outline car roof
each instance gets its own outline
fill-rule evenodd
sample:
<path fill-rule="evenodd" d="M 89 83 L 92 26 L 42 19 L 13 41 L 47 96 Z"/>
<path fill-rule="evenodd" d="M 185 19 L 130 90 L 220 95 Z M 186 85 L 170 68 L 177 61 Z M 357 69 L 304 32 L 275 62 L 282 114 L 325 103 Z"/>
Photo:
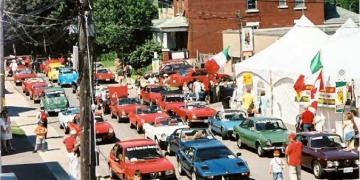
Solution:
<path fill-rule="evenodd" d="M 125 149 L 131 147 L 143 146 L 150 145 L 156 145 L 156 144 L 153 140 L 147 139 L 133 139 L 131 140 L 121 141 L 116 144 L 122 145 L 121 146 Z"/>
<path fill-rule="evenodd" d="M 265 121 L 271 119 L 278 120 L 282 120 L 279 118 L 272 117 L 266 116 L 263 116 L 259 117 L 250 117 L 246 118 L 249 119 L 253 121 Z"/>

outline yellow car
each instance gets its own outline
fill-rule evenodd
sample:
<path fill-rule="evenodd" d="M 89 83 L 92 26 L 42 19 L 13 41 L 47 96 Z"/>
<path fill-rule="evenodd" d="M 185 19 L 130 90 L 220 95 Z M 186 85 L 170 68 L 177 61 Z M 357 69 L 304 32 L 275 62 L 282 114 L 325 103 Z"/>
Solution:
<path fill-rule="evenodd" d="M 65 66 L 60 63 L 52 63 L 48 65 L 49 69 L 48 74 L 47 73 L 49 80 L 50 81 L 57 81 L 58 79 L 59 73 L 59 69 L 65 67 Z"/>

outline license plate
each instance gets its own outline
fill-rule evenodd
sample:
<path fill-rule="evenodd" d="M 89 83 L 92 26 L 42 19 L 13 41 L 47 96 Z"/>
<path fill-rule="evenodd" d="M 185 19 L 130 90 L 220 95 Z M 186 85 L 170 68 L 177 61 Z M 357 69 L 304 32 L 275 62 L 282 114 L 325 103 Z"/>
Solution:
<path fill-rule="evenodd" d="M 110 79 L 106 79 L 106 81 L 110 81 Z"/>
<path fill-rule="evenodd" d="M 60 112 L 62 110 L 58 109 L 53 110 L 56 112 Z"/>
<path fill-rule="evenodd" d="M 103 140 L 101 138 L 97 138 L 96 141 L 97 142 L 101 142 Z"/>
<path fill-rule="evenodd" d="M 345 173 L 352 173 L 353 172 L 353 168 L 351 167 L 347 168 L 344 168 L 343 171 Z"/>

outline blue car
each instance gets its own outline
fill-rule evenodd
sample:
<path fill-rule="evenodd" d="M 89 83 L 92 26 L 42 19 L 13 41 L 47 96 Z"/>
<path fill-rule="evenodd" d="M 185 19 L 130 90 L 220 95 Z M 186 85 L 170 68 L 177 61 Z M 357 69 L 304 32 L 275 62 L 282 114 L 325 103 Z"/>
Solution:
<path fill-rule="evenodd" d="M 247 116 L 245 111 L 241 110 L 235 110 L 225 109 L 227 110 L 217 112 L 214 117 L 209 118 L 209 129 L 213 132 L 220 135 L 223 139 L 231 137 L 233 131 L 233 127 L 238 125 L 242 122 L 244 121 Z"/>
<path fill-rule="evenodd" d="M 185 174 L 191 177 L 190 179 L 195 180 L 202 180 L 209 179 L 224 180 L 222 179 L 230 180 L 234 180 L 249 179 L 250 171 L 246 162 L 238 157 L 242 154 L 239 153 L 236 155 L 223 144 L 220 142 L 207 142 L 203 143 L 195 144 L 193 146 L 187 147 L 180 149 L 177 153 L 177 165 L 178 171 L 181 176 Z"/>
<path fill-rule="evenodd" d="M 61 86 L 67 85 L 71 85 L 76 84 L 79 76 L 78 72 L 73 69 L 70 67 L 64 67 L 59 70 L 58 84 Z"/>
<path fill-rule="evenodd" d="M 176 130 L 168 137 L 167 142 L 167 154 L 172 155 L 182 148 L 189 147 L 206 142 L 219 142 L 207 128 L 180 128 Z"/>

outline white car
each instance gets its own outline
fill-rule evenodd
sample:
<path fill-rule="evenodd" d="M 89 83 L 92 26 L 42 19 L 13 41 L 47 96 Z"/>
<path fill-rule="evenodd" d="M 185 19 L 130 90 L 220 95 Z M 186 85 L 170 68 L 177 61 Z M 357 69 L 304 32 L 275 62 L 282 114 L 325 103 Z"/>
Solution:
<path fill-rule="evenodd" d="M 144 134 L 145 138 L 151 139 L 157 142 L 160 147 L 162 148 L 166 148 L 167 146 L 167 140 L 170 135 L 176 130 L 180 128 L 188 128 L 188 126 L 183 123 L 180 119 L 170 118 L 172 117 L 166 118 L 162 117 L 156 119 L 155 122 L 147 123 L 146 122 L 143 126 Z"/>
<path fill-rule="evenodd" d="M 80 111 L 79 107 L 70 107 L 63 111 L 59 112 L 58 115 L 58 120 L 60 127 L 60 128 L 65 130 L 65 134 L 67 134 L 69 130 L 69 128 L 67 126 L 68 122 L 72 121 L 76 115 L 80 113 Z"/>

